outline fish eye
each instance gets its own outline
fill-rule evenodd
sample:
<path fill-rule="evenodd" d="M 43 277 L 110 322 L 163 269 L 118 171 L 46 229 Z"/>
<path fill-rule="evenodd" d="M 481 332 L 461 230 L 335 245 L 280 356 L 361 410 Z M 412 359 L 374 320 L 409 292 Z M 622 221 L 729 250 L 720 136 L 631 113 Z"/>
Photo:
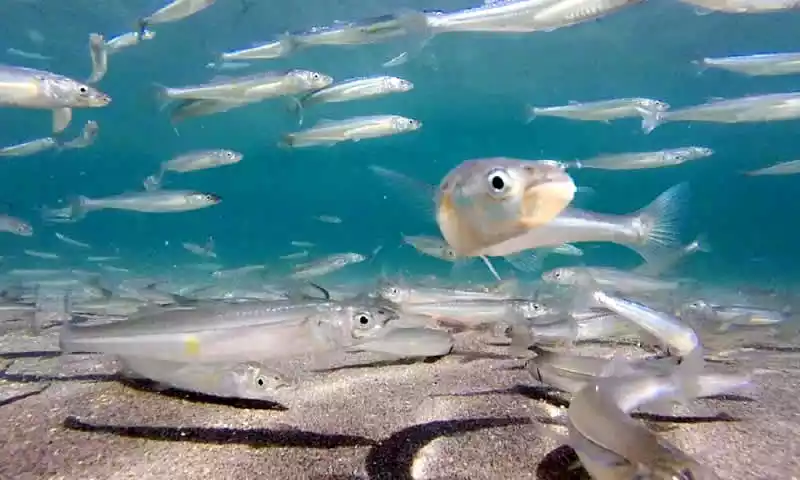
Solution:
<path fill-rule="evenodd" d="M 266 383 L 266 382 L 263 376 L 258 376 L 255 381 L 258 386 L 260 387 L 264 387 Z"/>
<path fill-rule="evenodd" d="M 494 195 L 502 195 L 506 193 L 511 186 L 511 180 L 507 172 L 503 169 L 495 169 L 488 174 L 487 179 L 490 189 L 490 193 Z"/>
<path fill-rule="evenodd" d="M 85 86 L 80 86 L 79 88 L 79 92 L 83 94 L 89 93 L 88 92 L 88 88 Z"/>

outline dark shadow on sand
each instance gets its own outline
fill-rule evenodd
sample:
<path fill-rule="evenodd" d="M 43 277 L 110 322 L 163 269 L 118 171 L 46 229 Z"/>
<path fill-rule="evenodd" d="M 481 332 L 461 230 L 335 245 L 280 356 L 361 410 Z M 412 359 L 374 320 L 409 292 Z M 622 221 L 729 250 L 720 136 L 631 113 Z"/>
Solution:
<path fill-rule="evenodd" d="M 28 392 L 23 393 L 6 399 L 0 400 L 0 407 L 12 404 L 23 399 L 40 394 L 50 386 L 48 385 L 44 386 L 44 387 Z"/>
<path fill-rule="evenodd" d="M 55 382 L 67 382 L 74 381 L 79 382 L 83 381 L 90 382 L 102 382 L 113 381 L 116 377 L 112 374 L 86 374 L 67 376 L 55 376 L 30 373 L 16 373 L 0 372 L 0 380 L 4 380 L 13 382 L 24 383 Z"/>
<path fill-rule="evenodd" d="M 539 464 L 536 470 L 536 478 L 539 480 L 591 480 L 589 473 L 580 465 L 580 461 L 575 451 L 567 445 L 563 445 L 548 453 Z"/>
<path fill-rule="evenodd" d="M 0 358 L 5 359 L 12 360 L 30 358 L 38 358 L 43 359 L 56 358 L 62 356 L 62 353 L 59 351 L 28 351 L 26 352 L 6 352 L 0 353 Z"/>
<path fill-rule="evenodd" d="M 452 420 L 444 420 L 415 425 L 398 431 L 392 434 L 373 447 L 368 454 L 365 461 L 365 467 L 370 480 L 412 480 L 411 469 L 415 454 L 426 445 L 437 438 L 450 436 L 487 429 L 529 424 L 532 419 L 524 417 L 496 418 L 495 417 Z"/>
<path fill-rule="evenodd" d="M 436 357 L 412 358 L 407 358 L 371 361 L 355 363 L 337 366 L 310 370 L 315 373 L 330 373 L 354 369 L 371 368 L 375 368 L 391 366 L 398 366 L 411 365 L 419 363 L 429 364 L 434 363 L 445 356 L 434 356 Z"/>
<path fill-rule="evenodd" d="M 326 449 L 375 445 L 374 440 L 360 436 L 320 433 L 290 429 L 281 430 L 192 427 L 144 426 L 99 425 L 84 422 L 75 417 L 71 416 L 65 419 L 63 426 L 69 429 L 83 432 L 112 434 L 125 437 L 175 442 L 186 442 L 223 445 L 228 444 L 248 445 L 254 448 L 284 447 L 291 448 Z"/>
<path fill-rule="evenodd" d="M 232 408 L 245 409 L 272 410 L 283 411 L 288 410 L 288 408 L 276 402 L 265 400 L 222 397 L 170 388 L 166 388 L 155 382 L 143 379 L 134 379 L 123 377 L 118 375 L 113 378 L 123 385 L 138 391 L 160 395 L 193 403 L 198 403 L 227 406 Z"/>

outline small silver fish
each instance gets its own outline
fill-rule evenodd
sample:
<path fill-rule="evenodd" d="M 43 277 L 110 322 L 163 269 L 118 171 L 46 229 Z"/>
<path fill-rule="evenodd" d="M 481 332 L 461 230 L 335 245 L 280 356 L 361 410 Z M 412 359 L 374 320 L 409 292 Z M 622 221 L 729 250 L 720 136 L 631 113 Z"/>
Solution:
<path fill-rule="evenodd" d="M 295 46 L 291 36 L 289 35 L 283 35 L 273 41 L 257 44 L 250 47 L 228 52 L 224 52 L 221 56 L 221 61 L 230 61 L 253 60 L 280 58 L 286 56 L 294 50 Z"/>
<path fill-rule="evenodd" d="M 361 254 L 355 253 L 343 253 L 341 254 L 334 254 L 312 262 L 296 267 L 291 275 L 292 278 L 299 279 L 304 279 L 322 276 L 341 269 L 349 265 L 365 261 L 367 257 Z"/>
<path fill-rule="evenodd" d="M 67 244 L 81 248 L 87 249 L 91 248 L 91 245 L 71 238 L 61 233 L 57 232 L 56 231 L 55 235 L 58 239 Z"/>
<path fill-rule="evenodd" d="M 0 148 L 0 157 L 19 157 L 35 155 L 44 151 L 54 149 L 58 143 L 53 137 L 45 137 L 26 142 L 20 144 L 12 145 Z"/>
<path fill-rule="evenodd" d="M 95 121 L 89 120 L 84 126 L 80 135 L 77 137 L 59 144 L 59 148 L 63 150 L 72 149 L 80 149 L 89 147 L 95 142 L 99 133 L 99 124 Z"/>
<path fill-rule="evenodd" d="M 571 102 L 567 105 L 550 107 L 538 107 L 528 106 L 528 123 L 540 116 L 547 116 L 558 117 L 576 120 L 609 122 L 618 119 L 643 116 L 643 112 L 663 112 L 669 108 L 669 104 L 658 100 L 643 98 L 623 98 L 619 99 L 607 100 L 585 103 Z"/>
<path fill-rule="evenodd" d="M 55 260 L 61 257 L 57 254 L 49 252 L 44 252 L 36 250 L 28 249 L 24 249 L 23 251 L 26 255 L 38 258 L 44 259 Z"/>
<path fill-rule="evenodd" d="M 53 111 L 53 132 L 58 133 L 64 130 L 70 123 L 72 116 L 72 108 L 98 108 L 107 106 L 111 101 L 111 97 L 85 84 L 64 76 L 45 71 L 28 68 L 4 65 L 0 65 L 0 107 L 4 106 L 37 109 L 47 109 Z"/>
<path fill-rule="evenodd" d="M 417 120 L 396 115 L 378 115 L 355 117 L 343 120 L 321 120 L 314 126 L 308 129 L 293 133 L 284 135 L 280 145 L 292 148 L 319 146 L 330 146 L 347 141 L 357 142 L 362 140 L 382 137 L 406 133 L 418 130 L 422 127 L 422 123 Z"/>
<path fill-rule="evenodd" d="M 730 13 L 757 13 L 774 12 L 800 8 L 800 0 L 679 0 L 685 3 L 707 10 Z"/>
<path fill-rule="evenodd" d="M 724 99 L 714 100 L 704 104 L 675 110 L 663 111 L 641 110 L 643 119 L 642 128 L 644 132 L 648 133 L 664 123 L 671 122 L 682 122 L 743 123 L 788 120 L 800 118 L 800 92 L 784 93 L 751 96 L 728 100 Z"/>
<path fill-rule="evenodd" d="M 751 176 L 774 175 L 791 175 L 800 173 L 800 160 L 794 160 L 776 164 L 768 167 L 743 173 L 746 175 Z"/>
<path fill-rule="evenodd" d="M 604 155 L 585 160 L 567 163 L 567 167 L 599 169 L 608 170 L 629 170 L 657 168 L 682 164 L 686 162 L 708 157 L 714 154 L 712 149 L 704 147 L 691 146 L 650 152 L 640 152 Z"/>
<path fill-rule="evenodd" d="M 156 33 L 150 30 L 146 30 L 141 34 L 138 32 L 127 32 L 111 39 L 106 42 L 106 51 L 108 55 L 111 55 L 119 52 L 124 49 L 134 46 L 145 40 L 150 40 L 156 37 Z"/>
<path fill-rule="evenodd" d="M 147 16 L 139 20 L 139 36 L 143 38 L 147 25 L 172 22 L 184 19 L 201 11 L 209 7 L 214 4 L 217 0 L 174 0 Z"/>
<path fill-rule="evenodd" d="M 70 213 L 73 219 L 82 219 L 88 212 L 106 209 L 110 209 L 134 211 L 145 213 L 170 213 L 190 211 L 209 207 L 221 203 L 221 198 L 215 194 L 183 190 L 156 190 L 158 191 L 128 193 L 107 197 L 94 199 L 83 196 L 79 196 L 71 200 Z"/>
<path fill-rule="evenodd" d="M 6 232 L 21 236 L 29 237 L 33 235 L 34 231 L 31 224 L 19 218 L 10 216 L 5 214 L 0 214 L 0 232 Z"/>
<path fill-rule="evenodd" d="M 751 76 L 772 76 L 796 74 L 800 73 L 800 53 L 793 53 L 780 53 L 747 55 L 712 58 L 704 58 L 698 63 L 704 67 L 709 67 L 722 69 Z"/>
<path fill-rule="evenodd" d="M 155 190 L 160 187 L 164 176 L 167 172 L 184 173 L 220 167 L 235 164 L 242 160 L 243 154 L 235 151 L 223 149 L 209 149 L 192 151 L 182 154 L 162 163 L 158 172 L 148 177 L 145 181 L 145 188 L 148 190 Z"/>
<path fill-rule="evenodd" d="M 99 82 L 104 77 L 107 72 L 108 66 L 108 53 L 106 49 L 106 41 L 102 34 L 92 33 L 89 36 L 89 48 L 92 67 L 92 72 L 87 81 L 87 83 L 91 84 Z"/>

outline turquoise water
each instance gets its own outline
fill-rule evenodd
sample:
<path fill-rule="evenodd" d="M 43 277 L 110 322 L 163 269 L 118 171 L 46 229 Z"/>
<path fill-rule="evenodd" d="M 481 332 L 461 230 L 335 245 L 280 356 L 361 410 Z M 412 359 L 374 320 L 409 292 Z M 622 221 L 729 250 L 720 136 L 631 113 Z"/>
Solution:
<path fill-rule="evenodd" d="M 399 11 L 404 8 L 451 10 L 474 5 L 463 1 L 415 2 L 387 1 L 256 2 L 244 16 L 241 2 L 222 1 L 186 21 L 157 26 L 157 38 L 110 57 L 109 73 L 98 86 L 114 98 L 109 108 L 77 111 L 67 136 L 75 135 L 89 118 L 100 123 L 100 137 L 89 149 L 6 160 L 0 166 L 7 213 L 30 220 L 38 232 L 31 238 L 0 236 L 0 249 L 13 265 L 53 264 L 21 256 L 22 248 L 60 252 L 67 261 L 84 257 L 53 237 L 55 230 L 94 245 L 94 255 L 121 253 L 121 266 L 188 264 L 198 260 L 179 246 L 182 241 L 201 243 L 213 235 L 222 264 L 231 267 L 251 263 L 278 263 L 277 256 L 292 252 L 291 239 L 316 242 L 315 254 L 355 251 L 367 254 L 380 244 L 386 246 L 376 262 L 355 268 L 404 268 L 427 273 L 446 272 L 450 266 L 398 247 L 401 234 L 438 234 L 437 227 L 365 168 L 375 163 L 436 184 L 450 168 L 467 159 L 494 156 L 570 160 L 599 154 L 698 145 L 717 150 L 713 157 L 682 166 L 638 172 L 575 172 L 578 183 L 597 190 L 580 205 L 604 213 L 636 210 L 674 183 L 690 181 L 692 188 L 684 239 L 705 231 L 715 251 L 692 258 L 686 268 L 695 276 L 716 280 L 735 278 L 757 283 L 776 278 L 792 278 L 800 268 L 794 223 L 800 212 L 794 191 L 799 179 L 790 177 L 745 178 L 737 172 L 797 158 L 798 121 L 742 125 L 676 123 L 644 136 L 635 118 L 609 124 L 541 118 L 525 125 L 525 104 L 544 106 L 631 96 L 658 98 L 678 107 L 704 102 L 710 98 L 793 91 L 797 77 L 752 78 L 723 71 L 700 71 L 691 61 L 706 57 L 796 50 L 800 13 L 697 16 L 691 7 L 669 0 L 656 0 L 622 10 L 599 21 L 544 34 L 447 34 L 434 38 L 411 63 L 387 70 L 380 65 L 404 50 L 401 42 L 355 47 L 318 47 L 282 59 L 257 62 L 255 70 L 303 68 L 324 72 L 338 79 L 384 73 L 405 77 L 416 85 L 412 92 L 368 101 L 315 107 L 306 111 L 306 126 L 317 119 L 372 114 L 398 114 L 422 120 L 421 131 L 383 139 L 290 151 L 276 147 L 281 134 L 298 128 L 284 101 L 269 101 L 230 112 L 184 121 L 176 133 L 155 99 L 154 83 L 175 86 L 204 82 L 215 74 L 204 66 L 220 52 L 267 40 L 279 33 Z M 87 38 L 94 31 L 110 37 L 131 30 L 140 16 L 161 5 L 158 1 L 114 2 L 46 2 L 7 0 L 0 7 L 0 52 L 13 47 L 54 57 L 45 62 L 2 54 L 1 62 L 40 68 L 82 79 L 90 73 Z M 93 213 L 77 224 L 43 224 L 37 209 L 76 194 L 98 197 L 140 189 L 142 180 L 173 155 L 199 148 L 230 148 L 246 155 L 239 165 L 168 177 L 167 187 L 210 191 L 224 198 L 219 206 L 188 213 L 160 215 L 108 211 Z M 50 118 L 46 112 L 3 109 L 0 144 L 12 144 L 49 134 Z M 636 264 L 637 256 L 621 247 L 588 248 L 585 263 Z M 323 224 L 312 217 L 325 214 L 343 218 L 342 225 Z M 31 40 L 30 29 L 44 36 L 40 45 Z"/>

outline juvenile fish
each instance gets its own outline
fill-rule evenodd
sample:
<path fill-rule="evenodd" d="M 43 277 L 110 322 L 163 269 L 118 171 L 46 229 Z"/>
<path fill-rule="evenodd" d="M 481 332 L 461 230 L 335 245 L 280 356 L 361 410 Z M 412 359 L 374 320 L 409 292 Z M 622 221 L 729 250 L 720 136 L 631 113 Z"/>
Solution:
<path fill-rule="evenodd" d="M 90 249 L 91 245 L 71 238 L 61 233 L 57 232 L 56 231 L 55 235 L 58 239 L 67 244 L 81 248 Z"/>
<path fill-rule="evenodd" d="M 704 67 L 709 67 L 722 69 L 751 76 L 772 76 L 796 74 L 800 73 L 800 53 L 783 53 L 763 54 L 736 56 L 713 58 L 704 58 L 699 63 Z"/>
<path fill-rule="evenodd" d="M 19 157 L 35 155 L 44 151 L 54 149 L 57 145 L 58 142 L 52 137 L 45 137 L 26 142 L 20 144 L 12 145 L 0 148 L 0 157 Z"/>
<path fill-rule="evenodd" d="M 567 163 L 567 167 L 612 170 L 630 170 L 656 168 L 678 165 L 687 162 L 711 156 L 714 152 L 711 148 L 692 146 L 651 152 L 641 152 L 605 155 L 586 160 Z"/>
<path fill-rule="evenodd" d="M 568 410 L 568 425 L 570 433 L 570 445 L 575 449 L 583 464 L 595 478 L 635 478 L 643 474 L 655 479 L 719 479 L 712 470 L 702 465 L 691 457 L 658 437 L 629 415 L 631 411 L 645 404 L 660 401 L 678 402 L 693 398 L 718 395 L 747 384 L 746 378 L 736 375 L 705 374 L 689 377 L 680 374 L 654 375 L 632 373 L 627 375 L 598 378 L 577 392 L 573 397 Z"/>
<path fill-rule="evenodd" d="M 515 237 L 545 224 L 550 221 L 565 209 L 573 199 L 577 188 L 573 180 L 557 162 L 523 160 L 501 157 L 465 161 L 449 172 L 442 180 L 435 199 L 437 223 L 444 238 L 459 256 L 481 256 L 486 248 Z"/>
<path fill-rule="evenodd" d="M 51 260 L 55 260 L 61 257 L 57 254 L 49 252 L 44 252 L 36 250 L 28 249 L 24 249 L 23 251 L 26 255 L 38 258 Z"/>
<path fill-rule="evenodd" d="M 292 95 L 326 87 L 332 83 L 333 79 L 329 76 L 316 72 L 295 69 L 286 71 L 263 72 L 234 78 L 219 78 L 208 83 L 176 88 L 158 86 L 159 95 L 163 98 L 174 100 L 215 100 L 233 103 L 238 102 L 262 100 L 287 95 Z"/>
<path fill-rule="evenodd" d="M 217 0 L 174 0 L 146 17 L 139 20 L 139 36 L 143 37 L 149 25 L 155 24 L 172 22 L 184 19 L 201 11 L 211 6 Z"/>
<path fill-rule="evenodd" d="M 729 13 L 759 13 L 774 12 L 800 8 L 800 0 L 679 0 L 685 3 L 708 10 Z"/>
<path fill-rule="evenodd" d="M 214 251 L 215 243 L 213 238 L 209 238 L 205 245 L 200 245 L 189 242 L 183 242 L 182 244 L 183 248 L 192 253 L 199 256 L 210 258 L 217 258 L 217 255 Z"/>
<path fill-rule="evenodd" d="M 409 91 L 413 89 L 413 84 L 407 80 L 390 76 L 377 76 L 375 77 L 355 78 L 336 83 L 303 96 L 296 102 L 295 109 L 299 116 L 299 124 L 303 123 L 303 110 L 309 106 L 324 103 L 338 103 L 387 95 L 393 93 L 400 93 Z"/>
<path fill-rule="evenodd" d="M 219 397 L 258 400 L 272 400 L 277 391 L 290 386 L 292 381 L 256 362 L 209 364 L 184 363 L 129 356 L 119 359 L 123 375 L 136 378 L 144 378 L 156 382 L 162 386 Z"/>
<path fill-rule="evenodd" d="M 195 210 L 209 207 L 221 203 L 221 198 L 215 194 L 181 190 L 156 190 L 158 191 L 128 193 L 107 197 L 94 199 L 83 196 L 79 196 L 71 201 L 71 215 L 73 219 L 81 219 L 89 212 L 107 209 L 124 210 L 146 213 L 171 213 Z"/>
<path fill-rule="evenodd" d="M 680 312 L 684 314 L 696 316 L 708 321 L 712 321 L 718 324 L 720 331 L 726 331 L 732 326 L 767 326 L 781 324 L 787 320 L 787 316 L 784 312 L 763 308 L 736 305 L 728 306 L 713 305 L 703 301 L 695 301 L 681 307 Z"/>
<path fill-rule="evenodd" d="M 203 150 L 191 151 L 177 156 L 167 161 L 161 163 L 159 171 L 157 173 L 150 176 L 145 180 L 145 188 L 148 190 L 155 190 L 160 188 L 164 176 L 167 172 L 184 173 L 202 170 L 235 164 L 241 161 L 243 154 L 231 150 L 219 149 L 211 149 L 209 150 Z"/>
<path fill-rule="evenodd" d="M 99 134 L 99 125 L 96 121 L 90 120 L 84 125 L 81 134 L 77 137 L 65 142 L 60 143 L 58 147 L 63 150 L 72 149 L 80 149 L 89 147 L 95 142 L 97 137 Z"/>
<path fill-rule="evenodd" d="M 322 276 L 343 268 L 349 265 L 359 263 L 365 261 L 367 257 L 361 254 L 355 253 L 344 253 L 340 254 L 334 254 L 313 262 L 296 267 L 291 275 L 292 278 L 299 279 L 304 279 Z"/>
<path fill-rule="evenodd" d="M 53 111 L 53 133 L 59 133 L 65 129 L 71 121 L 73 108 L 98 108 L 107 106 L 111 101 L 111 97 L 87 85 L 64 76 L 45 71 L 28 68 L 4 65 L 0 65 L 0 107 L 14 107 L 36 109 L 47 109 Z"/>
<path fill-rule="evenodd" d="M 127 32 L 111 39 L 106 42 L 106 52 L 108 56 L 119 52 L 124 49 L 134 46 L 145 40 L 150 40 L 155 38 L 156 33 L 149 30 L 145 30 L 141 34 L 138 32 Z"/>
<path fill-rule="evenodd" d="M 327 45 L 363 45 L 379 43 L 400 37 L 426 32 L 428 25 L 428 20 L 424 13 L 409 11 L 404 13 L 383 15 L 349 22 L 338 22 L 332 25 L 324 27 L 316 27 L 306 31 L 292 33 L 289 37 L 295 49 L 303 47 L 311 47 Z"/>
<path fill-rule="evenodd" d="M 330 215 L 322 215 L 315 217 L 315 218 L 321 222 L 325 223 L 334 224 L 340 224 L 342 223 L 342 219 L 338 217 Z"/>
<path fill-rule="evenodd" d="M 663 112 L 669 109 L 669 104 L 661 101 L 644 98 L 624 98 L 618 99 L 584 103 L 572 102 L 568 105 L 549 107 L 538 107 L 528 106 L 528 124 L 538 116 L 544 116 L 557 117 L 576 120 L 608 122 L 612 120 L 635 117 L 641 117 L 647 112 Z"/>
<path fill-rule="evenodd" d="M 108 53 L 106 49 L 106 43 L 104 38 L 101 34 L 93 33 L 89 37 L 89 48 L 92 67 L 92 72 L 90 76 L 87 80 L 87 83 L 91 84 L 99 82 L 104 77 L 107 72 L 108 66 Z"/>
<path fill-rule="evenodd" d="M 642 128 L 644 132 L 648 133 L 664 123 L 671 122 L 684 122 L 739 123 L 762 122 L 786 120 L 800 118 L 800 92 L 751 96 L 728 100 L 715 100 L 701 105 L 668 111 L 660 111 L 641 110 L 643 119 Z"/>
<path fill-rule="evenodd" d="M 628 6 L 643 2 L 643 0 L 557 0 L 545 6 L 534 14 L 532 21 L 538 30 L 550 31 L 600 18 Z"/>
<path fill-rule="evenodd" d="M 545 272 L 541 277 L 544 282 L 561 285 L 580 286 L 587 287 L 594 284 L 602 288 L 609 288 L 615 291 L 630 293 L 663 291 L 676 290 L 681 282 L 664 280 L 633 272 L 627 272 L 613 268 L 595 267 L 562 267 Z"/>
<path fill-rule="evenodd" d="M 295 44 L 290 35 L 284 35 L 274 40 L 243 49 L 222 53 L 221 58 L 222 61 L 233 61 L 250 60 L 271 59 L 280 58 L 289 55 L 295 48 Z"/>
<path fill-rule="evenodd" d="M 754 170 L 749 172 L 745 172 L 745 175 L 753 176 L 770 175 L 791 175 L 800 173 L 800 160 L 790 161 L 776 164 L 765 168 Z"/>
<path fill-rule="evenodd" d="M 509 1 L 488 1 L 479 6 L 450 12 L 426 12 L 427 28 L 432 33 L 436 34 L 458 32 L 522 33 L 537 31 L 541 27 L 534 20 L 536 14 L 543 9 L 557 1 L 558 0 L 511 0 Z"/>
<path fill-rule="evenodd" d="M 316 146 L 330 146 L 347 141 L 357 142 L 363 140 L 400 134 L 415 131 L 422 127 L 422 123 L 417 120 L 396 115 L 379 115 L 355 117 L 343 120 L 321 120 L 314 126 L 308 129 L 285 135 L 279 145 L 291 148 L 296 148 Z"/>
<path fill-rule="evenodd" d="M 30 223 L 19 218 L 0 213 L 0 232 L 6 232 L 21 236 L 29 237 L 33 235 L 34 231 Z"/>

